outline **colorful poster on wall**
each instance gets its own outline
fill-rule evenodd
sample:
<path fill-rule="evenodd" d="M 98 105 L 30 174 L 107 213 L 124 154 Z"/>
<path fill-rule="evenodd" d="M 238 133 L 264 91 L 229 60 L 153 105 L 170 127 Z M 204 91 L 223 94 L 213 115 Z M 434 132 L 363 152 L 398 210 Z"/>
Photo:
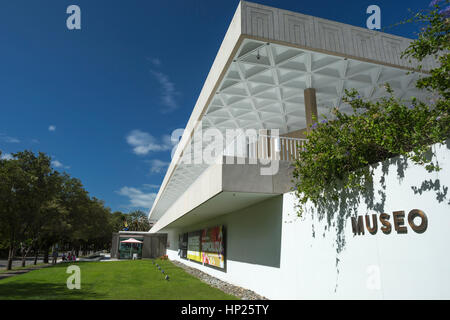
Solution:
<path fill-rule="evenodd" d="M 222 225 L 215 227 L 202 230 L 201 243 L 201 262 L 206 264 L 221 268 L 224 268 L 225 257 L 224 256 L 224 245 L 223 236 L 224 234 Z"/>
<path fill-rule="evenodd" d="M 202 232 L 201 231 L 198 231 L 194 232 L 190 232 L 188 235 L 188 240 L 187 257 L 188 259 L 200 262 L 202 261 L 201 256 L 201 236 Z"/>

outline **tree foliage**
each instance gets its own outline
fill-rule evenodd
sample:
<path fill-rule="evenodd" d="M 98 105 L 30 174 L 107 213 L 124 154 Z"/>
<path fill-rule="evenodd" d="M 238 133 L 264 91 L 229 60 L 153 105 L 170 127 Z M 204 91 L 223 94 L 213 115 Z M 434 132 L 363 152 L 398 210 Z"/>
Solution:
<path fill-rule="evenodd" d="M 47 254 L 52 245 L 58 243 L 62 250 L 93 250 L 108 249 L 111 243 L 111 233 L 119 230 L 116 222 L 117 212 L 113 215 L 101 200 L 91 197 L 84 188 L 80 180 L 71 177 L 67 174 L 56 171 L 51 167 L 51 159 L 43 153 L 36 155 L 30 151 L 14 153 L 12 159 L 0 159 L 0 246 L 8 249 L 8 268 L 11 268 L 12 259 L 18 248 L 22 256 L 24 265 L 27 254 L 32 250 L 36 253 L 40 250 Z"/>
<path fill-rule="evenodd" d="M 151 227 L 146 213 L 140 210 L 129 212 L 125 217 L 128 225 L 129 231 L 149 231 Z"/>

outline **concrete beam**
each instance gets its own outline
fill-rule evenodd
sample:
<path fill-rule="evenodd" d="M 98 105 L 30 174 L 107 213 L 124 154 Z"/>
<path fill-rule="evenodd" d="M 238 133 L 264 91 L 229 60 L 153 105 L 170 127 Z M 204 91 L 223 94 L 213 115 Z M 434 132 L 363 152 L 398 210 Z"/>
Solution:
<path fill-rule="evenodd" d="M 187 189 L 171 206 L 151 229 L 149 233 L 155 233 L 183 217 L 184 215 L 201 211 L 205 211 L 204 219 L 210 218 L 215 215 L 228 213 L 234 205 L 239 205 L 244 204 L 251 205 L 252 201 L 258 198 L 263 199 L 288 192 L 292 189 L 292 170 L 291 163 L 287 161 L 274 160 L 268 165 L 264 165 L 260 163 L 255 164 L 251 164 L 244 161 L 240 161 L 235 156 L 228 160 L 225 155 L 219 163 L 212 165 L 203 172 L 195 182 L 190 185 Z M 241 200 L 227 199 L 223 204 L 220 197 L 212 202 L 210 200 L 217 198 L 222 193 L 236 194 Z M 216 206 L 216 200 L 220 200 L 221 205 Z M 266 176 L 261 173 L 263 168 L 266 170 Z M 203 210 L 206 203 L 210 203 L 206 208 L 208 210 Z M 254 196 L 259 194 L 260 197 Z"/>

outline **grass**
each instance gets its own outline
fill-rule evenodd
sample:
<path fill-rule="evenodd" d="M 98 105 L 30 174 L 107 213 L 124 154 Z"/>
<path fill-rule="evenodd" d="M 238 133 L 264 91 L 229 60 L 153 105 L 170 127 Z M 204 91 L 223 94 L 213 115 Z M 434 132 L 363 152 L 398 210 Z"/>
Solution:
<path fill-rule="evenodd" d="M 0 300 L 5 299 L 75 299 L 79 300 L 92 299 L 106 299 L 161 300 L 183 300 L 187 299 L 200 300 L 216 299 L 221 300 L 238 299 L 208 285 L 166 260 L 155 260 L 170 277 L 170 281 L 164 280 L 164 276 L 150 260 L 136 260 L 134 261 L 102 262 L 85 262 L 61 264 L 0 280 Z M 70 274 L 66 273 L 67 266 L 77 264 L 81 271 L 81 289 L 69 290 L 65 284 Z"/>

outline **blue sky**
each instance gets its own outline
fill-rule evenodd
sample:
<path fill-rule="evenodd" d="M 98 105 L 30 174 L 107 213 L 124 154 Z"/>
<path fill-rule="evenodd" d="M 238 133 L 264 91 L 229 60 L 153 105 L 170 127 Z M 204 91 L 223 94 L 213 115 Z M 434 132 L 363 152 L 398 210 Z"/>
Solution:
<path fill-rule="evenodd" d="M 148 210 L 163 179 L 170 157 L 172 146 L 169 137 L 173 130 L 185 126 L 225 33 L 238 4 L 237 0 L 174 0 L 170 1 L 132 0 L 38 0 L 11 0 L 0 2 L 0 149 L 5 155 L 26 149 L 44 152 L 52 156 L 54 167 L 80 179 L 91 195 L 104 200 L 111 209 L 127 212 L 134 209 Z M 367 17 L 366 8 L 373 3 L 381 7 L 382 28 L 408 17 L 408 9 L 417 10 L 428 6 L 429 0 L 338 1 L 322 0 L 313 1 L 259 0 L 255 2 L 355 25 L 365 27 Z M 74 3 L 81 8 L 81 30 L 68 30 L 66 26 L 66 8 Z M 386 32 L 413 38 L 418 27 L 409 25 L 392 28 Z"/>

